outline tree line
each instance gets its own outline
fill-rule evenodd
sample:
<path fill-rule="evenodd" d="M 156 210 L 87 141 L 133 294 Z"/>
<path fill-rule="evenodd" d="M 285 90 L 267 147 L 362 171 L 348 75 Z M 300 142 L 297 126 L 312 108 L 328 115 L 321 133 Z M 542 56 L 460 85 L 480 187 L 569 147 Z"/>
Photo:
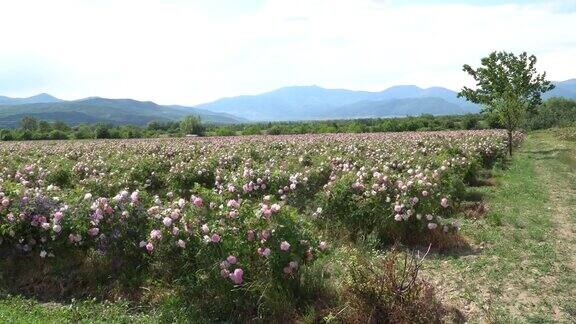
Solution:
<path fill-rule="evenodd" d="M 441 116 L 423 115 L 414 117 L 316 121 L 272 122 L 250 123 L 229 125 L 203 124 L 198 117 L 190 116 L 181 121 L 151 122 L 145 126 L 100 124 L 70 126 L 60 121 L 50 122 L 28 117 L 23 118 L 18 129 L 0 129 L 0 140 L 6 141 L 13 140 L 49 140 L 72 139 L 115 139 L 166 137 L 178 137 L 190 134 L 202 136 L 224 136 L 268 134 L 272 135 L 289 134 L 324 133 L 353 133 L 419 131 L 452 130 L 467 130 L 493 128 L 505 128 L 498 115 L 489 113 L 452 116 Z M 527 113 L 520 128 L 530 130 L 576 125 L 576 101 L 563 98 L 552 98 L 545 101 L 535 109 Z"/>
<path fill-rule="evenodd" d="M 152 121 L 145 126 L 127 125 L 116 125 L 105 123 L 83 124 L 72 126 L 60 121 L 50 122 L 36 119 L 27 115 L 20 121 L 19 128 L 15 129 L 0 129 L 0 140 L 4 141 L 17 140 L 51 140 L 74 139 L 117 139 L 140 138 L 167 137 L 174 137 L 183 136 L 191 134 L 196 135 L 200 135 L 204 134 L 206 126 L 202 124 L 200 118 L 195 116 L 188 116 L 180 121 L 170 121 L 166 122 Z"/>

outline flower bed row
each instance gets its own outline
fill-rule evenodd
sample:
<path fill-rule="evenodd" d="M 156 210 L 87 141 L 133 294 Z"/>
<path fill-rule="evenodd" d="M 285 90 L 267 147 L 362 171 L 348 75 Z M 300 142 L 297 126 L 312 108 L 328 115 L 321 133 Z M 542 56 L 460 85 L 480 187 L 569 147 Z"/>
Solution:
<path fill-rule="evenodd" d="M 457 230 L 458 224 L 450 220 L 467 178 L 474 177 L 477 171 L 502 159 L 506 152 L 505 134 L 498 131 L 317 135 L 231 138 L 5 143 L 0 145 L 0 250 L 17 257 L 34 256 L 53 262 L 76 255 L 86 258 L 97 255 L 125 275 L 162 278 L 185 288 L 187 296 L 210 297 L 222 303 L 201 303 L 204 308 L 213 308 L 215 314 L 246 312 L 265 313 L 262 307 L 283 300 L 297 303 L 304 290 L 300 276 L 301 270 L 329 251 L 336 234 L 345 233 L 354 240 L 361 236 L 376 234 L 385 243 L 421 235 L 427 231 L 450 232 Z"/>

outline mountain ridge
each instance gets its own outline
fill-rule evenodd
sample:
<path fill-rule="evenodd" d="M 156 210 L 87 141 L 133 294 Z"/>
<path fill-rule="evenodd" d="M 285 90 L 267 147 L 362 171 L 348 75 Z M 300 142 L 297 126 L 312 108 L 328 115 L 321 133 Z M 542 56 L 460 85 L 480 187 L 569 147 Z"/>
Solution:
<path fill-rule="evenodd" d="M 117 124 L 135 124 L 142 125 L 152 121 L 165 121 L 178 120 L 189 114 L 199 116 L 204 122 L 227 124 L 249 122 L 313 120 L 352 118 L 378 118 L 412 116 L 423 114 L 442 115 L 476 113 L 480 111 L 480 106 L 457 97 L 456 91 L 436 86 L 425 88 L 414 85 L 396 85 L 380 91 L 368 91 L 324 88 L 317 85 L 308 86 L 289 86 L 258 94 L 224 97 L 214 101 L 193 106 L 171 105 L 160 105 L 150 101 L 140 101 L 128 98 L 114 99 L 99 97 L 91 97 L 68 101 L 43 93 L 27 98 L 13 98 L 0 96 L 0 127 L 14 127 L 19 123 L 16 119 L 25 116 L 33 116 L 51 121 L 61 119 L 72 124 L 102 122 Z M 557 87 L 543 95 L 544 100 L 551 97 L 564 97 L 576 99 L 576 78 L 552 83 Z"/>
<path fill-rule="evenodd" d="M 438 107 L 434 107 L 433 111 L 444 115 L 454 110 L 451 104 L 462 106 L 461 113 L 473 113 L 479 111 L 479 107 L 456 96 L 456 92 L 440 87 L 421 88 L 414 85 L 401 85 L 391 87 L 379 92 L 361 91 L 342 89 L 328 89 L 314 85 L 312 86 L 299 86 L 285 87 L 261 94 L 222 98 L 209 103 L 197 105 L 195 107 L 217 112 L 227 112 L 237 116 L 243 116 L 250 120 L 257 121 L 271 121 L 278 120 L 282 121 L 331 118 L 333 110 L 342 110 L 342 107 L 355 108 L 353 104 L 361 102 L 380 102 L 379 106 L 384 107 L 381 102 L 399 99 L 409 99 L 401 103 L 410 111 L 417 110 L 406 106 L 407 102 L 412 102 L 413 105 L 423 103 L 425 100 L 414 100 L 418 98 L 433 98 L 438 97 L 444 101 L 433 100 L 438 105 L 444 104 L 451 107 L 443 111 Z M 398 116 L 398 113 L 392 113 L 385 111 L 374 111 L 369 115 L 352 111 L 341 114 L 353 118 L 360 118 Z"/>
<path fill-rule="evenodd" d="M 476 113 L 481 110 L 481 106 L 457 97 L 457 92 L 443 87 L 436 86 L 425 88 L 414 85 L 398 85 L 387 88 L 381 91 L 359 91 L 343 89 L 329 89 L 314 85 L 309 86 L 293 86 L 280 88 L 275 90 L 254 95 L 244 95 L 233 97 L 226 97 L 207 103 L 196 105 L 196 107 L 217 112 L 226 112 L 238 116 L 242 116 L 252 121 L 280 121 L 328 119 L 340 114 L 341 118 L 359 118 L 411 116 L 417 113 L 428 113 L 438 115 Z M 556 96 L 576 99 L 576 78 L 563 81 L 553 82 L 557 88 L 543 95 L 545 99 Z M 424 105 L 427 109 L 421 109 L 416 105 Z M 364 107 L 370 103 L 375 107 Z"/>
<path fill-rule="evenodd" d="M 153 121 L 167 122 L 179 120 L 188 115 L 194 115 L 199 117 L 205 122 L 217 124 L 232 124 L 245 122 L 247 120 L 225 113 L 217 113 L 193 107 L 179 106 L 169 106 L 159 105 L 150 101 L 140 101 L 132 99 L 112 99 L 97 97 L 93 97 L 70 101 L 60 100 L 56 101 L 48 97 L 42 96 L 50 102 L 42 102 L 24 103 L 20 101 L 16 104 L 8 105 L 0 103 L 0 127 L 9 128 L 17 127 L 21 118 L 29 116 L 48 121 L 63 121 L 71 125 L 85 123 L 90 124 L 100 122 L 121 125 L 125 124 L 144 125 Z M 38 96 L 33 96 L 34 101 L 38 101 Z M 30 98 L 17 98 L 21 100 Z"/>

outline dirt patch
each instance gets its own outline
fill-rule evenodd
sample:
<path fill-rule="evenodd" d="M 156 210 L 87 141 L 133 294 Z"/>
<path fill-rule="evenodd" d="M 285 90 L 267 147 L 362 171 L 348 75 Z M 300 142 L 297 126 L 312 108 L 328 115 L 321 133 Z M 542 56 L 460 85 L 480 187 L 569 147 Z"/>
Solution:
<path fill-rule="evenodd" d="M 569 185 L 561 185 L 559 186 L 550 186 L 550 205 L 553 209 L 552 218 L 556 228 L 557 240 L 556 249 L 558 253 L 567 257 L 567 264 L 572 270 L 576 270 L 576 247 L 573 243 L 576 232 L 576 226 L 571 218 L 571 213 L 574 212 L 574 206 L 570 206 L 570 201 L 565 198 L 568 197 L 576 197 L 576 191 L 572 189 Z M 541 165 L 537 165 L 536 171 L 540 173 L 545 172 Z"/>
<path fill-rule="evenodd" d="M 484 202 L 482 201 L 474 201 L 470 202 L 465 202 L 461 204 L 460 209 L 463 214 L 469 219 L 474 219 L 474 220 L 482 218 L 486 213 L 487 212 L 487 208 Z"/>

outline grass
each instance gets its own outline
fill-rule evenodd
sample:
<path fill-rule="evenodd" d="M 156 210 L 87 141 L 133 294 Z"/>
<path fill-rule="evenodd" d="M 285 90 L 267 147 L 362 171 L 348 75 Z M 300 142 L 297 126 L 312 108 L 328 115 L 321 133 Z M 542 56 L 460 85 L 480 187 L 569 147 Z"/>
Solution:
<path fill-rule="evenodd" d="M 576 164 L 576 142 L 560 140 L 549 131 L 530 134 L 507 168 L 493 174 L 497 186 L 474 188 L 474 196 L 482 196 L 488 209 L 487 213 L 478 219 L 462 219 L 463 234 L 471 244 L 469 249 L 435 257 L 428 265 L 426 275 L 437 286 L 440 298 L 460 309 L 470 322 L 529 322 L 576 321 L 576 301 L 573 296 L 576 286 L 575 236 L 576 230 L 576 177 L 574 172 Z"/>
<path fill-rule="evenodd" d="M 7 295 L 0 298 L 0 323 L 111 323 L 148 323 L 157 322 L 154 316 L 140 312 L 131 309 L 127 303 L 119 302 L 74 301 L 66 305 L 55 303 L 41 303 L 28 299 L 17 296 L 11 296 Z"/>
<path fill-rule="evenodd" d="M 470 188 L 466 196 L 485 205 L 487 212 L 474 218 L 461 217 L 462 233 L 469 244 L 467 248 L 448 253 L 432 255 L 426 261 L 424 274 L 435 287 L 438 295 L 443 302 L 457 308 L 469 322 L 576 322 L 576 300 L 573 293 L 576 289 L 576 185 L 576 141 L 557 136 L 559 131 L 531 133 L 505 169 L 494 171 L 492 180 L 486 182 L 495 185 Z M 0 323 L 62 323 L 71 322 L 142 323 L 162 321 L 162 309 L 137 309 L 124 302 L 74 301 L 66 304 L 54 303 L 42 303 L 18 296 L 11 296 L 0 293 Z"/>

